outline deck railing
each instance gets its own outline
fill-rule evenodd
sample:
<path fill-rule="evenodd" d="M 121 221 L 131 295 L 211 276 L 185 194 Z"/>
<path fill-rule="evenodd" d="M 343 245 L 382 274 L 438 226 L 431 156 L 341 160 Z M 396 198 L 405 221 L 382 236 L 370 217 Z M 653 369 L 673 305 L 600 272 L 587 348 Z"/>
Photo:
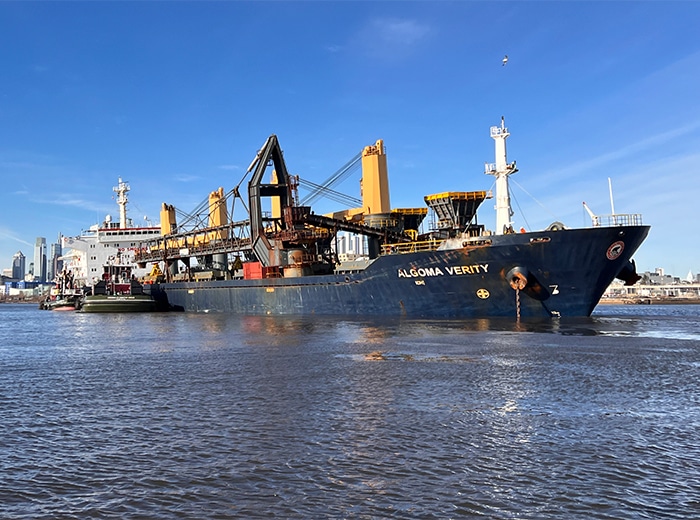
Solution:
<path fill-rule="evenodd" d="M 638 225 L 642 225 L 642 214 L 613 214 L 611 215 L 596 215 L 592 217 L 593 227 L 608 227 Z"/>
<path fill-rule="evenodd" d="M 432 239 L 434 240 L 414 242 L 390 244 L 390 245 L 382 245 L 382 254 L 388 255 L 389 254 L 400 254 L 424 251 L 432 251 L 436 250 L 443 240 Z"/>

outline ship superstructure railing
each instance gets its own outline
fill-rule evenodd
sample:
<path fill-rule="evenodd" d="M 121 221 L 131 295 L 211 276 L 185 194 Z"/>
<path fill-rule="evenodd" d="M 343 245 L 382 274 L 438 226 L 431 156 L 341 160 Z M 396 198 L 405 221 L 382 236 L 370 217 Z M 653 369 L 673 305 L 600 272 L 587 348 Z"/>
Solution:
<path fill-rule="evenodd" d="M 398 243 L 385 245 L 382 246 L 382 254 L 386 255 L 393 254 L 402 254 L 426 251 L 435 251 L 443 241 L 442 239 L 430 239 L 432 240 L 402 243 Z"/>
<path fill-rule="evenodd" d="M 642 225 L 642 214 L 612 214 L 610 215 L 592 215 L 592 223 L 593 227 L 605 227 L 628 226 L 638 226 Z"/>

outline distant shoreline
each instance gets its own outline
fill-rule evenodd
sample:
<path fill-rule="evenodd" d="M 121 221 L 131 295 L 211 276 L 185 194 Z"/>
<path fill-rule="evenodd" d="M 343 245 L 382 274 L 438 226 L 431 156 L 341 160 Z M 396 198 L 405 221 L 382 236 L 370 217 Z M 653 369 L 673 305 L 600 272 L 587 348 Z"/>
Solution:
<path fill-rule="evenodd" d="M 600 300 L 599 304 L 608 305 L 612 304 L 617 305 L 624 305 L 628 304 L 635 305 L 664 305 L 675 304 L 679 305 L 684 304 L 700 304 L 700 298 L 604 298 Z"/>

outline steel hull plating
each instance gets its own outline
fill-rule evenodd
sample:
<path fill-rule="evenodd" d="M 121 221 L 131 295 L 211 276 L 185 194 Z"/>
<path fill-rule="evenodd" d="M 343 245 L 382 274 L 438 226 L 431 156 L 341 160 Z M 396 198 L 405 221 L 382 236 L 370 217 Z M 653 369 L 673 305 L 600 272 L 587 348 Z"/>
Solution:
<path fill-rule="evenodd" d="M 216 311 L 263 315 L 401 315 L 417 317 L 465 318 L 511 316 L 589 316 L 609 284 L 626 265 L 649 231 L 648 225 L 573 229 L 493 236 L 491 246 L 380 256 L 366 269 L 355 273 L 273 279 L 168 283 L 152 285 L 151 290 L 156 299 L 175 307 L 194 312 Z M 526 274 L 527 285 L 520 291 L 512 289 L 508 277 L 514 268 Z"/>

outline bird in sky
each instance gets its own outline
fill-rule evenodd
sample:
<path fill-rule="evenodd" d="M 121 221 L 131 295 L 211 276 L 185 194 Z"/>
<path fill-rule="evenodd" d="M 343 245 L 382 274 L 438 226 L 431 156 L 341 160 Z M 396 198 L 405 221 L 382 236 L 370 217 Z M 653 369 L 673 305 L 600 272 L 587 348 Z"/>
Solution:
<path fill-rule="evenodd" d="M 508 61 L 508 55 L 505 55 L 502 61 L 502 66 L 505 66 Z"/>

